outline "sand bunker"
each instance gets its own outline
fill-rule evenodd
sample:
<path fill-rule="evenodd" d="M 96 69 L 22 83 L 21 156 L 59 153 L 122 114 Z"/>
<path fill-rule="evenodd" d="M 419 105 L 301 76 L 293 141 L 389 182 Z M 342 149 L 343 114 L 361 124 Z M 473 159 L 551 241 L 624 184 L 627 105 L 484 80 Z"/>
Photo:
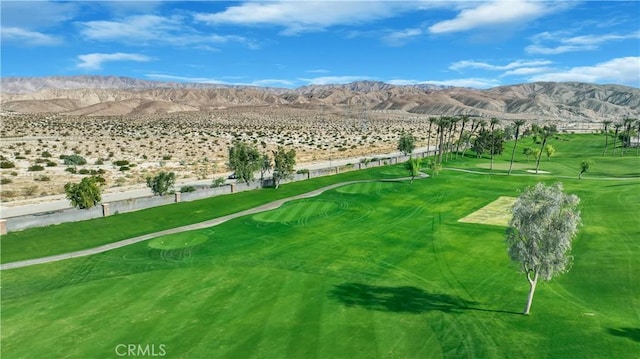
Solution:
<path fill-rule="evenodd" d="M 551 173 L 551 172 L 540 170 L 539 171 L 538 169 L 537 174 L 547 174 Z M 531 170 L 526 170 L 526 172 L 531 173 L 532 173 L 536 174 L 536 170 L 533 170 L 529 169 Z"/>
<path fill-rule="evenodd" d="M 512 215 L 510 210 L 517 198 L 513 197 L 501 196 L 501 197 L 458 221 L 458 222 L 483 224 L 501 226 L 507 227 Z"/>

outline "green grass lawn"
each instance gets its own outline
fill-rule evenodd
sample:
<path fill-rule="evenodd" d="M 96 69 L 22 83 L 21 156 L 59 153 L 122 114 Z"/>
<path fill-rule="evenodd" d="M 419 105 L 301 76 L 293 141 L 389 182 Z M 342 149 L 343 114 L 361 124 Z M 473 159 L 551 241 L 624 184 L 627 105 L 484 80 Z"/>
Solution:
<path fill-rule="evenodd" d="M 163 345 L 168 357 L 189 358 L 352 358 L 375 357 L 414 358 L 423 357 L 624 358 L 636 356 L 640 347 L 640 222 L 640 179 L 598 180 L 592 178 L 639 177 L 638 157 L 612 158 L 596 157 L 602 146 L 584 147 L 601 138 L 597 136 L 570 136 L 568 141 L 553 142 L 558 154 L 540 168 L 562 176 L 566 191 L 580 196 L 583 225 L 573 248 L 574 264 L 570 272 L 538 287 L 530 316 L 521 315 L 529 285 L 506 256 L 503 227 L 456 222 L 501 196 L 517 196 L 520 190 L 539 181 L 557 182 L 552 176 L 500 176 L 444 171 L 436 177 L 407 182 L 363 183 L 336 188 L 317 197 L 290 202 L 275 210 L 239 218 L 211 228 L 162 237 L 97 255 L 2 272 L 2 326 L 0 355 L 4 358 L 43 357 L 114 357 L 117 344 Z M 274 193 L 298 193 L 336 181 L 381 176 L 403 176 L 401 165 L 306 182 L 284 185 L 279 191 L 260 191 L 242 195 L 254 205 L 271 201 Z M 489 171 L 475 165 L 489 160 L 467 158 L 449 161 L 445 166 Z M 585 154 L 595 161 L 594 171 L 578 181 L 577 166 Z M 510 160 L 506 150 L 496 163 Z M 192 208 L 184 203 L 183 214 L 188 217 Z M 40 229 L 42 236 L 58 227 Z M 117 215 L 124 224 L 130 214 Z M 3 251 L 17 242 L 2 243 Z M 569 155 L 578 149 L 585 151 L 578 155 Z"/>

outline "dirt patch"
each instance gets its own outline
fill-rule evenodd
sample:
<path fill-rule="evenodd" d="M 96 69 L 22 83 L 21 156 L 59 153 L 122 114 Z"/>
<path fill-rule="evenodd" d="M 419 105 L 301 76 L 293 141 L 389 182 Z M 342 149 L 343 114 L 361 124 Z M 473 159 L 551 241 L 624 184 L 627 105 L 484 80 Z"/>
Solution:
<path fill-rule="evenodd" d="M 511 208 L 516 201 L 515 197 L 500 196 L 499 198 L 485 206 L 465 217 L 458 220 L 458 222 L 484 224 L 500 226 L 507 226 L 512 217 Z"/>

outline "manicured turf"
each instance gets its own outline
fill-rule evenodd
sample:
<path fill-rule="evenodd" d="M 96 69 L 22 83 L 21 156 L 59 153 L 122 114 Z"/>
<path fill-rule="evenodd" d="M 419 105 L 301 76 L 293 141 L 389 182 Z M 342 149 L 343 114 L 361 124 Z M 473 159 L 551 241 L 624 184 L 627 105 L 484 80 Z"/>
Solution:
<path fill-rule="evenodd" d="M 557 180 L 548 176 L 492 176 L 444 170 L 439 176 L 408 182 L 381 183 L 381 188 L 353 185 L 332 190 L 317 197 L 291 202 L 271 212 L 239 218 L 213 228 L 167 236 L 93 256 L 2 272 L 2 358 L 41 357 L 115 357 L 115 346 L 125 343 L 165 345 L 167 357 L 201 358 L 297 358 L 430 357 L 620 358 L 635 357 L 640 343 L 640 279 L 639 244 L 640 180 L 591 180 L 563 179 L 566 191 L 580 196 L 583 225 L 574 247 L 575 264 L 570 272 L 550 282 L 539 284 L 530 317 L 520 315 L 529 289 L 525 279 L 508 260 L 503 239 L 504 227 L 457 222 L 501 196 L 516 196 L 521 189 L 541 179 L 550 184 Z M 552 158 L 568 172 L 574 159 Z M 448 165 L 475 165 L 473 159 L 460 159 Z M 615 160 L 600 159 L 596 163 L 616 169 Z M 625 169 L 632 174 L 640 171 L 637 167 Z M 608 173 L 601 177 L 616 177 L 619 173 Z"/>

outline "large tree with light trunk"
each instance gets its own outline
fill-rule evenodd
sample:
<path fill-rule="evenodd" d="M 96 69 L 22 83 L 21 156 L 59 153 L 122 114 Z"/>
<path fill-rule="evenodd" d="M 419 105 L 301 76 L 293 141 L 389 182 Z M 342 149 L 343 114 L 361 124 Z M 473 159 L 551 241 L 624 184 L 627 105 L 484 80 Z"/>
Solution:
<path fill-rule="evenodd" d="M 538 279 L 549 280 L 556 275 L 568 271 L 573 258 L 570 254 L 572 241 L 576 235 L 580 220 L 580 213 L 577 209 L 579 198 L 575 195 L 564 194 L 561 182 L 551 186 L 539 183 L 532 187 L 527 188 L 518 198 L 512 208 L 513 215 L 506 233 L 506 240 L 509 257 L 519 265 L 521 271 L 525 274 L 530 286 L 524 313 L 529 314 Z"/>

